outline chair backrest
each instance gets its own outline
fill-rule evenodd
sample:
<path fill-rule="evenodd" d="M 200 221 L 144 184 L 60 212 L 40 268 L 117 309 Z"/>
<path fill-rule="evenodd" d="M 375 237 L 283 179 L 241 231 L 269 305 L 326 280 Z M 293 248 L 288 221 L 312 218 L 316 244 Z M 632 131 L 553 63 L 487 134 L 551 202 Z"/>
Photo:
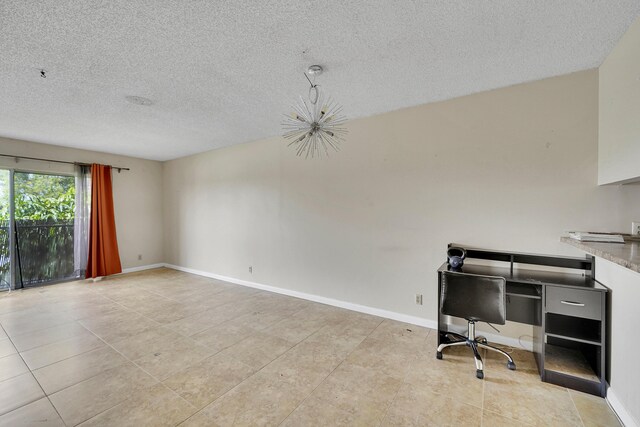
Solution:
<path fill-rule="evenodd" d="M 463 318 L 473 321 L 482 321 L 502 325 L 506 323 L 506 281 L 503 277 L 468 274 L 456 272 L 444 271 L 442 275 L 440 309 L 442 314 Z"/>

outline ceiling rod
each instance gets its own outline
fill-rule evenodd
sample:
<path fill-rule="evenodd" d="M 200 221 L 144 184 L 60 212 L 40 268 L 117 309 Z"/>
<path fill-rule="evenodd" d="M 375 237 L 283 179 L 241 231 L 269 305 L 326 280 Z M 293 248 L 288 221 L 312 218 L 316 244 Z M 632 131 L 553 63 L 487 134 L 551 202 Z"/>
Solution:
<path fill-rule="evenodd" d="M 68 164 L 82 166 L 91 166 L 91 163 L 75 162 L 49 159 L 32 157 L 22 156 L 16 155 L 0 154 L 0 157 L 5 157 L 17 159 L 24 159 L 40 161 Z M 126 167 L 121 167 L 109 165 L 112 169 L 116 169 L 119 173 L 123 170 L 128 171 L 131 169 Z"/>

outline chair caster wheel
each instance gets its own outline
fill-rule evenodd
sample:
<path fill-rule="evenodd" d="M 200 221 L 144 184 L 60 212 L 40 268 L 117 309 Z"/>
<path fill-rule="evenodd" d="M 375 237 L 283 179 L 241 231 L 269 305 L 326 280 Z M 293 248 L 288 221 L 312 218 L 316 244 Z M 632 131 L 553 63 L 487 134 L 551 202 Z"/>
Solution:
<path fill-rule="evenodd" d="M 477 370 L 476 372 L 476 376 L 478 379 L 482 379 L 484 378 L 484 374 L 482 370 Z"/>
<path fill-rule="evenodd" d="M 508 369 L 512 370 L 516 370 L 516 366 L 515 363 L 510 361 L 511 362 L 507 362 L 507 365 Z"/>
<path fill-rule="evenodd" d="M 437 351 L 436 354 L 436 358 L 440 360 L 443 358 L 442 353 L 443 352 Z"/>

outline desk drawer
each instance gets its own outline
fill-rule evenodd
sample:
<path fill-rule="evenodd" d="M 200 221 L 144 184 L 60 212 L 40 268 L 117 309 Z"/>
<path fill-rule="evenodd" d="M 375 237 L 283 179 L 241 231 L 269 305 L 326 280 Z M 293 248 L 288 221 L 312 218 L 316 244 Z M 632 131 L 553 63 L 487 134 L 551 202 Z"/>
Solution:
<path fill-rule="evenodd" d="M 602 320 L 602 292 L 565 287 L 553 286 L 546 286 L 546 311 L 548 312 L 578 317 L 597 320 Z"/>

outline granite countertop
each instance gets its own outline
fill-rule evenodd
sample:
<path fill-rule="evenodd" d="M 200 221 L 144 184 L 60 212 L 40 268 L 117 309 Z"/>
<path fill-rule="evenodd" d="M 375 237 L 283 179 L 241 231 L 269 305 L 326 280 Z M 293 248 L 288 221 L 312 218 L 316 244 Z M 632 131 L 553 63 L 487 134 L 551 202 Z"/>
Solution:
<path fill-rule="evenodd" d="M 561 237 L 562 242 L 569 244 L 590 254 L 610 261 L 636 272 L 640 273 L 640 242 L 636 241 L 628 241 L 623 244 L 619 243 L 607 243 L 585 242 L 578 241 L 569 237 Z"/>

